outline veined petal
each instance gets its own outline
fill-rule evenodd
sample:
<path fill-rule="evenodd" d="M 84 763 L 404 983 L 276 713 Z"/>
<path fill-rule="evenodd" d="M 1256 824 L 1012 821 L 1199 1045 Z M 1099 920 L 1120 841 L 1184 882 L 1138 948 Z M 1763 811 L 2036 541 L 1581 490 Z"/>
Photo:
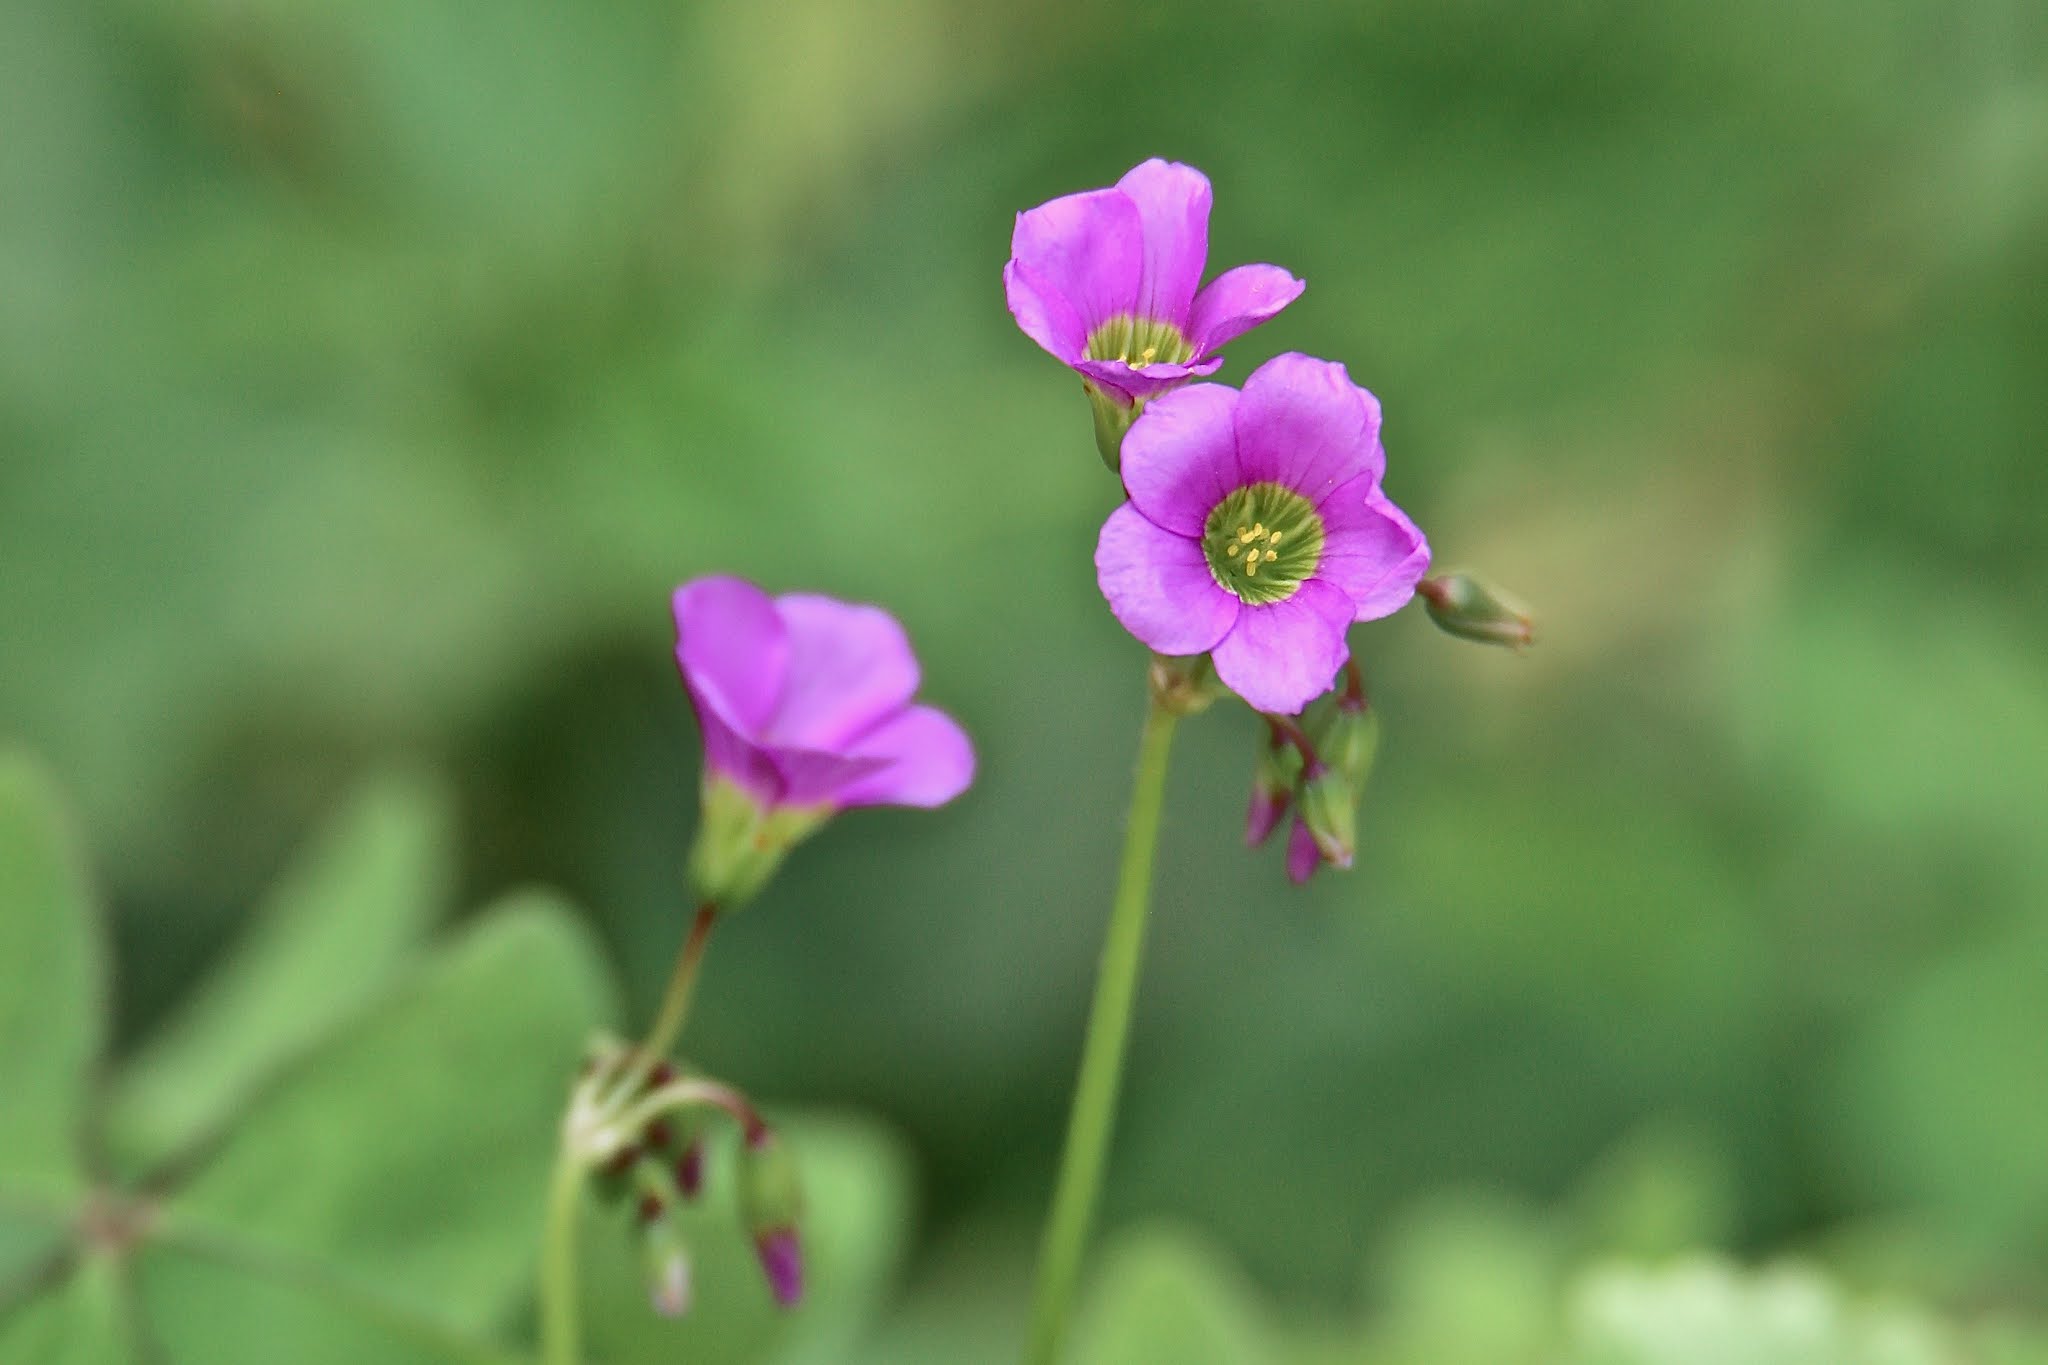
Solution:
<path fill-rule="evenodd" d="M 1372 620 L 1391 614 L 1410 600 L 1432 557 L 1424 533 L 1379 489 L 1376 476 L 1362 476 L 1342 486 L 1322 503 L 1326 543 L 1314 577 L 1337 585 L 1354 603 L 1356 621 Z"/>
<path fill-rule="evenodd" d="M 1008 306 L 1020 328 L 1050 354 L 1065 363 L 1072 364 L 1082 359 L 1086 349 L 1088 329 L 1067 298 L 1020 261 L 1013 260 L 1005 265 L 1004 280 Z"/>
<path fill-rule="evenodd" d="M 1312 578 L 1283 600 L 1244 608 L 1230 632 L 1212 650 L 1217 677 L 1256 710 L 1293 715 L 1327 690 L 1348 656 L 1345 633 L 1353 618 L 1352 602 L 1338 587 Z"/>
<path fill-rule="evenodd" d="M 770 755 L 781 783 L 780 804 L 799 806 L 837 803 L 841 791 L 888 766 L 886 758 L 856 757 L 841 753 L 791 747 L 775 749 Z"/>
<path fill-rule="evenodd" d="M 836 803 L 847 807 L 880 804 L 933 807 L 950 801 L 969 785 L 975 772 L 975 754 L 966 733 L 951 717 L 934 708 L 916 704 L 883 721 L 849 748 L 849 757 L 881 762 L 882 766 L 840 788 Z"/>
<path fill-rule="evenodd" d="M 1200 538 L 1211 510 L 1241 483 L 1233 416 L 1240 394 L 1224 385 L 1189 385 L 1150 402 L 1123 439 L 1120 474 L 1132 502 L 1153 524 L 1187 537 Z"/>
<path fill-rule="evenodd" d="M 1112 188 L 1065 196 L 1019 214 L 1013 234 L 1012 260 L 1022 265 L 1037 288 L 1050 290 L 1063 297 L 1080 321 L 1084 334 L 1114 315 L 1134 310 L 1143 266 L 1143 227 L 1136 204 L 1124 192 Z"/>
<path fill-rule="evenodd" d="M 702 709 L 712 710 L 742 737 L 754 738 L 773 716 L 787 672 L 789 653 L 788 634 L 771 598 L 754 585 L 729 575 L 700 578 L 675 590 L 671 603 L 678 634 L 676 655 L 681 672 Z"/>
<path fill-rule="evenodd" d="M 1147 400 L 1184 384 L 1191 378 L 1208 376 L 1221 368 L 1221 357 L 1184 364 L 1159 362 L 1136 368 L 1120 360 L 1081 360 L 1069 362 L 1074 369 L 1101 385 L 1113 388 L 1135 400 Z"/>
<path fill-rule="evenodd" d="M 1099 584 L 1113 614 L 1140 642 L 1164 655 L 1192 655 L 1208 651 L 1229 632 L 1242 604 L 1216 582 L 1196 541 L 1156 526 L 1129 501 L 1110 514 L 1101 531 L 1096 556 Z"/>
<path fill-rule="evenodd" d="M 1264 264 L 1238 266 L 1216 277 L 1194 297 L 1186 333 L 1197 355 L 1206 355 L 1272 317 L 1301 295 L 1306 283 L 1280 267 Z"/>
<path fill-rule="evenodd" d="M 836 752 L 883 718 L 907 704 L 919 684 L 919 667 L 902 626 L 884 610 L 812 594 L 792 593 L 774 599 L 789 640 L 788 669 L 780 701 L 762 738 L 777 745 Z"/>
<path fill-rule="evenodd" d="M 1235 414 L 1240 466 L 1246 481 L 1275 481 L 1319 503 L 1338 486 L 1365 473 L 1378 477 L 1385 465 L 1379 442 L 1379 406 L 1376 399 L 1351 381 L 1343 365 L 1289 352 L 1264 364 L 1248 378 Z"/>
<path fill-rule="evenodd" d="M 1120 179 L 1116 187 L 1133 201 L 1143 226 L 1143 263 L 1136 312 L 1142 318 L 1171 322 L 1184 327 L 1206 262 L 1212 195 L 1209 179 L 1192 167 L 1155 158 L 1138 165 Z"/>

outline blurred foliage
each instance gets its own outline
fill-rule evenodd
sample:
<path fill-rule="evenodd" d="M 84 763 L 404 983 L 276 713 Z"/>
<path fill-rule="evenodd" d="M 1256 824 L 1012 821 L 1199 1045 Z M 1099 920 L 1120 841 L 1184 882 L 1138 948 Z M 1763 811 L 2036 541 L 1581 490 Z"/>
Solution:
<path fill-rule="evenodd" d="M 699 1060 L 763 1093 L 879 1115 L 824 1126 L 847 1287 L 786 1349 L 897 1361 L 983 1359 L 1013 1336 L 1091 981 L 1141 697 L 1142 656 L 1102 610 L 1088 562 L 1108 487 L 1076 388 L 1004 316 L 998 278 L 1014 211 L 1166 154 L 1215 180 L 1214 265 L 1276 260 L 1311 282 L 1301 302 L 1232 349 L 1225 380 L 1290 347 L 1343 359 L 1386 405 L 1391 487 L 1450 565 L 1478 566 L 1538 606 L 1544 642 L 1525 660 L 1456 646 L 1410 612 L 1354 634 L 1387 726 L 1354 872 L 1297 894 L 1236 839 L 1256 733 L 1224 708 L 1190 726 L 1176 759 L 1153 940 L 1104 1227 L 1164 1216 L 1198 1231 L 1104 1251 L 1091 1360 L 1148 1348 L 1108 1301 L 1259 1359 L 1674 1361 L 1654 1323 L 1693 1320 L 1765 1360 L 2027 1361 L 2048 1295 L 2048 616 L 2048 9 L 2020 0 L 1682 4 L 1043 5 L 405 0 L 33 0 L 0 6 L 0 735 L 34 751 L 74 795 L 102 891 L 18 776 L 0 825 L 0 1171 L 39 1210 L 166 1168 L 209 1229 L 337 1266 L 414 1232 L 405 1216 L 269 1197 L 279 1143 L 368 1144 L 355 1179 L 427 1180 L 360 1104 L 322 1124 L 327 1087 L 394 1065 L 412 1028 L 463 1054 L 512 1029 L 529 1054 L 471 1075 L 390 1078 L 394 1107 L 497 1084 L 504 1135 L 445 1234 L 407 1247 L 438 1323 L 515 1322 L 526 1169 L 603 980 L 555 909 L 495 917 L 416 960 L 434 915 L 539 880 L 580 904 L 642 1018 L 674 953 L 697 756 L 668 658 L 667 590 L 712 569 L 889 604 L 919 643 L 930 697 L 963 715 L 982 748 L 979 786 L 945 813 L 865 812 L 826 831 L 716 944 L 690 1040 Z M 153 1248 L 126 1282 L 93 1257 L 0 1321 L 0 1348 L 140 1302 L 165 1333 L 226 1330 L 196 1307 L 255 1290 L 232 1258 Z M 238 1317 L 250 1332 L 344 1341 L 337 1302 L 274 1284 Z M 21 1284 L 69 1234 L 0 1206 L 0 1284 Z M 269 896 L 287 856 L 365 775 L 395 764 L 430 775 L 375 788 Z M 502 969 L 541 1005 L 434 1023 Z M 704 1267 L 706 1318 L 741 1272 Z"/>

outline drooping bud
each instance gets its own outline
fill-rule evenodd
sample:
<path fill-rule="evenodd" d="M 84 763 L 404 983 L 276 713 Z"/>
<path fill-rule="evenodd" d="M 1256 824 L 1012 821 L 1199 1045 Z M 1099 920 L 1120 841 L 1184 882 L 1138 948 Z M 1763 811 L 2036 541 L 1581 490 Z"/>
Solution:
<path fill-rule="evenodd" d="M 688 863 L 688 876 L 697 899 L 729 911 L 752 899 L 768 883 L 790 850 L 822 825 L 832 813 L 829 805 L 789 806 L 762 802 L 733 781 L 716 774 L 707 774 L 702 786 L 701 818 Z"/>
<path fill-rule="evenodd" d="M 1347 697 L 1340 700 L 1327 728 L 1323 751 L 1328 761 L 1348 782 L 1355 801 L 1362 794 L 1376 757 L 1380 733 L 1380 727 L 1377 710 L 1368 707 L 1361 701 Z"/>
<path fill-rule="evenodd" d="M 1148 671 L 1148 685 L 1152 696 L 1158 705 L 1176 715 L 1186 717 L 1201 713 L 1227 692 L 1216 678 L 1210 656 L 1168 656 L 1155 653 Z"/>
<path fill-rule="evenodd" d="M 1264 843 L 1290 808 L 1302 765 L 1299 751 L 1277 728 L 1269 727 L 1267 737 L 1259 751 L 1247 814 L 1246 829 L 1246 846 L 1256 848 Z"/>
<path fill-rule="evenodd" d="M 1120 454 L 1122 439 L 1144 407 L 1142 403 L 1134 402 L 1120 393 L 1105 389 L 1091 381 L 1083 380 L 1083 387 L 1088 397 L 1093 414 L 1095 439 L 1102 459 L 1112 473 L 1120 472 Z"/>
<path fill-rule="evenodd" d="M 642 1252 L 651 1305 L 658 1314 L 671 1318 L 681 1317 L 689 1310 L 692 1297 L 691 1265 L 686 1248 L 672 1218 L 662 1217 L 647 1224 L 642 1231 Z"/>
<path fill-rule="evenodd" d="M 773 1297 L 781 1306 L 793 1306 L 803 1293 L 802 1253 L 797 1227 L 802 1211 L 801 1183 L 796 1164 L 785 1144 L 771 1129 L 763 1128 L 748 1136 L 741 1148 L 739 1160 L 739 1204 Z"/>
<path fill-rule="evenodd" d="M 704 1179 L 704 1144 L 701 1137 L 695 1137 L 688 1142 L 676 1163 L 675 1174 L 679 1190 L 685 1199 L 694 1199 L 701 1193 Z"/>
<path fill-rule="evenodd" d="M 1434 624 L 1451 635 L 1481 643 L 1497 644 L 1520 650 L 1534 643 L 1535 634 L 1533 616 L 1526 607 L 1510 595 L 1465 572 L 1453 572 L 1422 580 L 1415 588 Z"/>
<path fill-rule="evenodd" d="M 1351 868 L 1354 856 L 1357 795 L 1343 772 L 1325 766 L 1313 768 L 1304 774 L 1299 795 L 1300 827 L 1306 828 L 1322 860 L 1343 869 Z M 1294 851 L 1290 845 L 1290 864 Z"/>
<path fill-rule="evenodd" d="M 1301 818 L 1297 816 L 1290 831 L 1287 850 L 1287 874 L 1296 885 L 1308 883 L 1321 863 L 1322 857 L 1314 838 Z"/>

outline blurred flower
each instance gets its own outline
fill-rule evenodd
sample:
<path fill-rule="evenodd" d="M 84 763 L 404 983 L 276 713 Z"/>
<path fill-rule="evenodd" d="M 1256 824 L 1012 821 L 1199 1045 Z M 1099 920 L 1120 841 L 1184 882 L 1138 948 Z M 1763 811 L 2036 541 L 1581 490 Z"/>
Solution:
<path fill-rule="evenodd" d="M 1129 500 L 1108 517 L 1095 555 L 1100 586 L 1118 620 L 1139 640 L 1165 655 L 1212 653 L 1218 678 L 1257 710 L 1292 716 L 1325 690 L 1348 657 L 1344 634 L 1352 622 L 1388 615 L 1409 600 L 1430 556 L 1425 537 L 1379 488 L 1384 466 L 1378 400 L 1352 383 L 1342 365 L 1287 353 L 1254 371 L 1241 392 L 1219 385 L 1193 385 L 1155 400 L 1128 434 L 1122 473 Z"/>
<path fill-rule="evenodd" d="M 942 711 L 910 701 L 919 684 L 919 666 L 901 626 L 881 609 L 799 592 L 772 598 L 752 584 L 733 577 L 709 577 L 684 585 L 674 595 L 678 663 L 698 717 L 704 743 L 703 818 L 690 863 L 698 895 L 728 909 L 758 892 L 789 848 L 842 808 L 881 804 L 933 807 L 965 790 L 974 773 L 974 753 L 962 728 Z"/>
<path fill-rule="evenodd" d="M 1217 348 L 1274 315 L 1301 294 L 1305 284 L 1275 265 L 1245 265 L 1227 271 L 1198 291 L 1207 256 L 1211 186 L 1201 171 L 1154 158 L 1133 169 L 1111 188 L 1064 196 L 1018 215 L 1004 279 L 1010 310 L 1025 334 L 1084 377 L 1096 409 L 1098 443 L 1114 469 L 1117 442 L 1144 401 L 1195 377 L 1210 375 L 1222 365 Z"/>
<path fill-rule="evenodd" d="M 753 1239 L 758 1258 L 775 1300 L 785 1307 L 799 1302 L 803 1291 L 803 1265 L 798 1226 L 803 1204 L 799 1173 L 788 1148 L 772 1129 L 762 1128 L 748 1135 L 739 1154 L 739 1199 L 742 1216 Z"/>

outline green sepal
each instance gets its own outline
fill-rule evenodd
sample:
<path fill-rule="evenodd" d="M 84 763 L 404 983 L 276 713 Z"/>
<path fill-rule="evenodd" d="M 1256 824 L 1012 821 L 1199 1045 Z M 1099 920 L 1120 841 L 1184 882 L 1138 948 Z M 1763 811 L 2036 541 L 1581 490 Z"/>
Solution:
<path fill-rule="evenodd" d="M 764 1129 L 743 1141 L 738 1162 L 738 1185 L 741 1212 L 750 1233 L 757 1237 L 797 1226 L 803 1207 L 801 1179 L 796 1162 L 786 1143 L 773 1130 Z"/>
<path fill-rule="evenodd" d="M 1502 645 L 1519 651 L 1535 642 L 1534 619 L 1528 608 L 1509 594 L 1462 570 L 1423 580 L 1416 588 L 1432 621 L 1445 632 L 1470 641 Z"/>
<path fill-rule="evenodd" d="M 1325 766 L 1312 771 L 1303 780 L 1298 803 L 1299 812 L 1325 861 L 1340 868 L 1350 868 L 1354 859 L 1357 792 L 1341 770 Z"/>
<path fill-rule="evenodd" d="M 1120 455 L 1122 439 L 1142 410 L 1144 404 L 1127 400 L 1102 388 L 1091 381 L 1083 380 L 1083 386 L 1091 405 L 1096 443 L 1102 459 L 1112 473 L 1120 473 Z"/>
<path fill-rule="evenodd" d="M 729 779 L 707 775 L 702 788 L 702 815 L 687 869 L 694 895 L 729 912 L 757 896 L 779 868 L 788 851 L 820 827 L 834 811 L 830 805 L 764 805 Z"/>

